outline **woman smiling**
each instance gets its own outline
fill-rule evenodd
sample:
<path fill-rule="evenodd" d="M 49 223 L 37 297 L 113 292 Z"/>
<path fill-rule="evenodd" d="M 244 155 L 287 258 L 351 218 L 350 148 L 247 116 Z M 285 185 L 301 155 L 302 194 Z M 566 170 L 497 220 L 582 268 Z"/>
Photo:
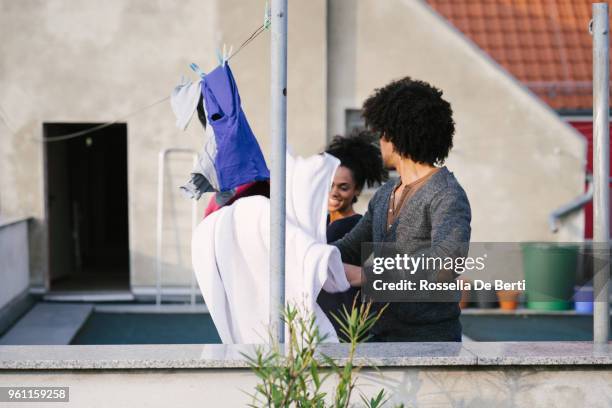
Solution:
<path fill-rule="evenodd" d="M 328 244 L 341 238 L 355 226 L 361 217 L 354 209 L 353 205 L 357 202 L 359 196 L 366 184 L 370 187 L 383 182 L 388 178 L 388 173 L 383 166 L 380 150 L 377 144 L 378 140 L 374 134 L 368 131 L 353 132 L 349 137 L 335 136 L 325 151 L 340 160 L 340 165 L 336 171 L 329 194 L 328 203 L 329 214 L 328 219 L 327 238 Z"/>
<path fill-rule="evenodd" d="M 338 136 L 334 137 L 326 149 L 326 153 L 334 156 L 340 160 L 340 165 L 337 169 L 333 179 L 328 199 L 327 242 L 331 243 L 340 239 L 357 225 L 362 216 L 355 211 L 353 206 L 357 201 L 360 194 L 366 185 L 370 187 L 383 182 L 388 178 L 388 174 L 383 165 L 376 135 L 368 131 L 353 132 L 349 137 Z M 316 300 L 332 323 L 340 340 L 344 338 L 332 313 L 339 316 L 343 305 L 350 309 L 359 290 L 356 286 L 346 292 L 331 294 L 322 290 Z"/>

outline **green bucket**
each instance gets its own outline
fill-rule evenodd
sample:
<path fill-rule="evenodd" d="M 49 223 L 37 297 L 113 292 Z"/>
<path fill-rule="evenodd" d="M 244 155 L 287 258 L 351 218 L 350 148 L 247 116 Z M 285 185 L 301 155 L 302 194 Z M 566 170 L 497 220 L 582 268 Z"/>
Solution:
<path fill-rule="evenodd" d="M 576 281 L 576 271 L 578 264 L 579 245 L 559 243 L 528 242 L 522 244 L 523 265 L 526 283 L 527 308 L 541 310 L 566 310 L 572 307 L 571 301 Z"/>

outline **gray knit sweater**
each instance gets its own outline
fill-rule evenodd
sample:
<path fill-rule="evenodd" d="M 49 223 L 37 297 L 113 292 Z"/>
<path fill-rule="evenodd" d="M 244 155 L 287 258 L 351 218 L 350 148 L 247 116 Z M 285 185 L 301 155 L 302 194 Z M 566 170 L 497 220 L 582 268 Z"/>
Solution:
<path fill-rule="evenodd" d="M 365 242 L 399 242 L 407 253 L 423 253 L 422 248 L 427 248 L 427 256 L 444 256 L 450 253 L 449 243 L 469 243 L 471 231 L 471 210 L 467 195 L 452 173 L 446 167 L 442 167 L 404 203 L 399 215 L 387 232 L 386 226 L 389 198 L 398 179 L 392 179 L 379 188 L 369 203 L 367 212 L 356 226 L 343 238 L 333 243 L 340 250 L 343 262 L 361 266 L 361 244 Z M 371 341 L 461 341 L 460 309 L 457 302 L 404 302 L 390 303 L 382 317 L 372 330 L 373 337 Z M 468 252 L 458 255 L 466 256 Z"/>

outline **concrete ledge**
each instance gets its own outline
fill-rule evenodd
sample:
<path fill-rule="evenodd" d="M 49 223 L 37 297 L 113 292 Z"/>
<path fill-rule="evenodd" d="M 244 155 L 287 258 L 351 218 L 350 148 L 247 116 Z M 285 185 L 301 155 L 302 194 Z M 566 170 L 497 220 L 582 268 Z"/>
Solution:
<path fill-rule="evenodd" d="M 1 218 L 0 219 L 0 228 L 2 228 L 17 223 L 24 221 L 29 221 L 32 217 L 28 216 L 24 216 L 24 217 Z"/>
<path fill-rule="evenodd" d="M 242 353 L 252 354 L 255 346 L 245 345 L 192 344 L 188 345 L 114 345 L 0 346 L 0 370 L 26 370 L 101 369 L 107 370 L 144 369 L 239 368 L 248 368 Z M 588 342 L 474 342 L 465 344 L 457 343 L 370 343 L 362 345 L 358 351 L 356 363 L 360 365 L 383 367 L 501 366 L 517 365 L 523 366 L 612 366 L 612 350 L 610 344 L 598 347 Z M 330 344 L 322 347 L 320 351 L 342 363 L 348 353 L 346 345 Z"/>
<path fill-rule="evenodd" d="M 360 391 L 373 397 L 382 387 L 388 391 L 390 406 L 402 402 L 409 406 L 467 406 L 477 408 L 504 407 L 609 407 L 612 400 L 612 358 L 609 345 L 599 348 L 589 343 L 547 342 L 525 343 L 369 343 L 359 349 L 357 364 L 376 365 L 380 368 L 367 367 L 360 371 L 358 385 Z M 0 346 L 0 386 L 53 386 L 70 387 L 70 406 L 86 406 L 91 408 L 148 406 L 152 408 L 174 406 L 243 406 L 253 402 L 250 395 L 259 381 L 258 377 L 249 369 L 241 352 L 252 353 L 254 345 L 235 346 L 190 344 L 186 345 Z M 346 345 L 325 345 L 321 350 L 340 362 L 346 357 Z M 332 395 L 335 378 L 324 385 L 324 391 Z"/>
<path fill-rule="evenodd" d="M 170 304 L 164 303 L 159 305 L 153 304 L 124 304 L 94 305 L 94 312 L 111 313 L 153 313 L 170 314 L 177 313 L 186 314 L 190 313 L 199 314 L 208 314 L 209 310 L 205 304 L 197 304 L 193 305 L 189 304 Z"/>
<path fill-rule="evenodd" d="M 521 308 L 513 310 L 506 310 L 498 308 L 466 308 L 461 311 L 462 315 L 495 316 L 503 315 L 504 316 L 589 316 L 593 313 L 581 313 L 574 310 L 551 310 L 549 311 L 533 309 Z M 612 315 L 612 308 L 609 313 Z"/>
<path fill-rule="evenodd" d="M 470 342 L 464 344 L 464 348 L 478 357 L 477 366 L 506 365 L 552 366 L 557 365 L 587 365 L 612 365 L 612 343 L 604 345 L 595 345 L 591 342 Z"/>

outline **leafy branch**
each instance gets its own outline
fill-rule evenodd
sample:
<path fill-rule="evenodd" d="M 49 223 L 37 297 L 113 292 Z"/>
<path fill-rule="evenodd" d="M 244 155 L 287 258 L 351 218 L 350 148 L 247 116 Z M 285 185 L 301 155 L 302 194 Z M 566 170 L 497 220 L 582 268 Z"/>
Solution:
<path fill-rule="evenodd" d="M 356 388 L 357 375 L 362 367 L 354 364 L 357 346 L 370 338 L 369 332 L 387 307 L 385 306 L 376 313 L 371 313 L 371 303 L 356 305 L 356 298 L 350 311 L 343 307 L 338 316 L 332 315 L 338 321 L 341 331 L 348 340 L 348 356 L 344 364 L 339 364 L 332 358 L 317 351 L 325 337 L 321 336 L 313 315 L 306 315 L 297 307 L 288 305 L 281 315 L 288 329 L 287 342 L 281 346 L 271 334 L 268 347 L 260 346 L 255 349 L 254 355 L 243 354 L 259 381 L 251 395 L 252 399 L 251 407 L 286 408 L 284 407 L 348 408 Z M 388 402 L 389 398 L 385 390 L 381 389 L 374 397 L 368 398 L 360 393 L 363 406 L 370 408 L 380 408 Z M 332 396 L 323 390 L 324 383 L 332 376 L 336 378 L 337 382 Z"/>

